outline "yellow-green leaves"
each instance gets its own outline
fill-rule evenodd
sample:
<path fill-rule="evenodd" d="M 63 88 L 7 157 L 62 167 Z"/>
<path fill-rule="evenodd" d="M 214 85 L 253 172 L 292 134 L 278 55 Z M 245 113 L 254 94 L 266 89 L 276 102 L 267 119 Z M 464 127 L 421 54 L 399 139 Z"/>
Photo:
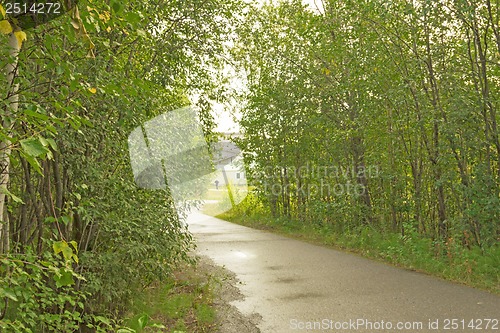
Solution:
<path fill-rule="evenodd" d="M 74 284 L 74 280 L 73 277 L 84 280 L 84 278 L 73 271 L 71 267 L 72 262 L 78 263 L 78 247 L 76 241 L 72 241 L 68 242 L 63 240 L 59 241 L 55 241 L 52 246 L 53 250 L 56 255 L 61 254 L 63 257 L 66 264 L 65 267 L 51 267 L 54 273 L 54 279 L 58 288 Z"/>
<path fill-rule="evenodd" d="M 55 254 L 57 254 L 62 253 L 62 254 L 64 258 L 67 262 L 74 260 L 75 263 L 78 263 L 78 257 L 77 255 L 78 251 L 78 247 L 76 241 L 70 241 L 69 243 L 63 240 L 61 241 L 57 241 L 53 243 L 53 249 Z"/>
<path fill-rule="evenodd" d="M 62 267 L 54 271 L 54 278 L 56 282 L 56 286 L 59 287 L 70 285 L 72 285 L 74 282 L 73 278 L 74 274 L 71 269 L 69 264 L 73 261 L 78 264 L 78 255 L 77 257 L 78 249 L 77 242 L 73 241 L 67 242 L 63 240 L 60 241 L 55 241 L 52 246 L 55 254 L 62 254 L 65 261 L 67 267 Z"/>
<path fill-rule="evenodd" d="M 6 14 L 5 10 L 1 4 L 0 7 L 0 12 L 1 16 L 0 25 L 0 34 L 9 34 L 13 32 L 14 28 L 10 22 L 6 19 Z M 17 40 L 17 44 L 18 44 L 17 48 L 20 49 L 24 40 L 26 40 L 27 37 L 25 32 L 20 30 L 14 32 L 14 34 Z"/>
<path fill-rule="evenodd" d="M 6 13 L 6 12 L 3 6 L 0 3 L 0 33 L 3 34 L 10 34 L 13 30 L 13 29 L 10 23 L 6 20 L 5 21 Z"/>
<path fill-rule="evenodd" d="M 0 23 L 0 33 L 3 34 L 10 34 L 13 30 L 13 29 L 10 23 L 6 20 L 1 20 Z"/>
<path fill-rule="evenodd" d="M 27 36 L 25 32 L 23 31 L 15 31 L 14 34 L 17 40 L 18 44 L 18 46 L 19 50 L 22 46 L 23 41 L 27 39 Z"/>
<path fill-rule="evenodd" d="M 69 264 L 73 261 L 78 264 L 78 245 L 75 241 L 67 242 L 63 240 L 52 243 L 52 248 L 55 254 L 61 253 L 66 263 L 66 267 L 61 267 L 54 270 L 54 279 L 58 288 L 74 284 L 73 277 L 84 278 L 74 273 Z"/>
<path fill-rule="evenodd" d="M 8 20 L 4 19 L 0 21 L 0 34 L 9 34 L 13 32 L 17 40 L 17 49 L 21 49 L 23 41 L 27 40 L 27 36 L 25 32 L 21 30 L 14 31 L 14 29 L 12 25 Z"/>
<path fill-rule="evenodd" d="M 107 23 L 111 18 L 111 16 L 109 12 L 107 11 L 103 11 L 102 13 L 98 14 L 99 19 L 103 21 L 105 23 Z"/>
<path fill-rule="evenodd" d="M 90 58 L 95 58 L 95 56 L 94 52 L 95 46 L 87 32 L 82 20 L 77 6 L 75 6 L 72 11 L 71 14 L 71 23 L 74 29 L 87 41 L 89 49 L 88 52 L 87 57 Z"/>

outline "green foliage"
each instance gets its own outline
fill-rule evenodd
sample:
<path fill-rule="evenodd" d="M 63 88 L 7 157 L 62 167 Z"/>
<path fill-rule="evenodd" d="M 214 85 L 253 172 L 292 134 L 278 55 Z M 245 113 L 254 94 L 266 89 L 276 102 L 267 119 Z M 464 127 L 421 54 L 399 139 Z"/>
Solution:
<path fill-rule="evenodd" d="M 184 212 L 174 205 L 166 191 L 141 191 L 134 183 L 126 143 L 131 130 L 153 117 L 188 104 L 198 104 L 204 131 L 209 134 L 214 126 L 210 113 L 210 100 L 224 99 L 219 82 L 223 78 L 211 76 L 210 72 L 222 67 L 223 41 L 231 34 L 233 17 L 240 1 L 143 2 L 95 1 L 78 1 L 78 8 L 48 23 L 18 34 L 27 36 L 18 54 L 8 47 L 10 35 L 0 34 L 0 67 L 3 71 L 13 64 L 16 71 L 7 73 L 8 85 L 0 85 L 0 107 L 3 111 L 0 132 L 0 177 L 2 181 L 0 201 L 0 241 L 2 298 L 9 300 L 5 315 L 0 317 L 2 330 L 71 332 L 82 330 L 101 332 L 116 331 L 120 326 L 119 320 L 129 308 L 135 295 L 155 281 L 164 281 L 180 263 L 190 260 L 186 254 L 192 249 L 192 238 L 178 217 Z M 198 101 L 190 101 L 189 96 L 199 95 Z"/>
<path fill-rule="evenodd" d="M 213 290 L 218 282 L 213 276 L 198 270 L 196 265 L 183 265 L 176 275 L 175 279 L 171 278 L 161 284 L 153 284 L 140 293 L 135 295 L 133 304 L 130 308 L 129 314 L 130 318 L 125 321 L 125 326 L 132 332 L 139 332 L 143 329 L 147 332 L 157 332 L 153 329 L 163 327 L 168 331 L 195 332 L 207 332 L 212 331 L 216 323 L 216 318 L 213 303 Z"/>
<path fill-rule="evenodd" d="M 5 318 L 0 319 L 0 327 L 9 332 L 38 332 L 42 331 L 55 332 L 72 331 L 76 330 L 82 325 L 86 324 L 88 319 L 84 314 L 84 307 L 88 294 L 73 288 L 74 281 L 84 281 L 83 277 L 74 271 L 70 261 L 78 258 L 72 253 L 69 258 L 58 256 L 59 242 L 53 242 L 54 253 L 46 252 L 39 258 L 31 248 L 26 248 L 24 255 L 9 255 L 0 257 L 1 266 L 0 295 L 5 301 L 0 312 L 6 314 Z"/>
<path fill-rule="evenodd" d="M 237 142 L 245 152 L 247 173 L 257 199 L 253 204 L 248 201 L 228 216 L 255 216 L 280 229 L 332 236 L 330 242 L 343 241 L 350 247 L 375 251 L 387 259 L 412 265 L 411 256 L 421 265 L 431 261 L 452 276 L 461 269 L 467 271 L 477 269 L 469 259 L 466 264 L 458 261 L 476 248 L 493 257 L 500 238 L 499 195 L 500 191 L 499 92 L 499 67 L 488 59 L 499 58 L 498 5 L 480 0 L 471 2 L 441 1 L 324 1 L 318 10 L 305 6 L 300 1 L 284 0 L 250 8 L 245 16 L 245 24 L 238 28 L 239 42 L 233 51 L 249 88 L 241 95 L 243 136 Z"/>
<path fill-rule="evenodd" d="M 128 320 L 127 327 L 125 328 L 121 328 L 116 331 L 119 333 L 140 333 L 144 331 L 144 329 L 148 328 L 166 328 L 164 325 L 150 322 L 150 317 L 146 314 L 140 314 Z"/>

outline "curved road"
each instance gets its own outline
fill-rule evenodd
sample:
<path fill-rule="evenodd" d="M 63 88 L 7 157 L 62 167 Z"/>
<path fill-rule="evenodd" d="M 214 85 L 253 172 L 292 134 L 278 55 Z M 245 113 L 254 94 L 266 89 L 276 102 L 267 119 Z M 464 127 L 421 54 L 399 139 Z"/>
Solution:
<path fill-rule="evenodd" d="M 234 272 L 241 283 L 240 289 L 246 299 L 233 303 L 244 315 L 258 314 L 263 318 L 258 325 L 262 332 L 443 332 L 500 332 L 500 297 L 486 292 L 448 282 L 419 273 L 400 269 L 351 254 L 287 238 L 282 236 L 237 225 L 195 212 L 188 217 L 189 228 L 197 240 L 199 254 L 208 256 L 218 264 Z"/>

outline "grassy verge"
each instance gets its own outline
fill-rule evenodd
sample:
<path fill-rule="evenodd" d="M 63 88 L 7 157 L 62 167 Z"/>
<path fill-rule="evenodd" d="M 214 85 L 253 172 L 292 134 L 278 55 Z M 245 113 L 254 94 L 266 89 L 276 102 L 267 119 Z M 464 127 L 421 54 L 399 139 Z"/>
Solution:
<path fill-rule="evenodd" d="M 126 326 L 132 328 L 131 332 L 195 332 L 217 332 L 216 312 L 213 302 L 214 295 L 213 290 L 218 281 L 213 277 L 197 270 L 194 266 L 187 265 L 175 273 L 171 280 L 155 283 L 135 298 L 133 307 L 128 315 L 129 319 L 125 322 Z"/>
<path fill-rule="evenodd" d="M 222 212 L 229 210 L 232 206 L 227 188 L 222 187 L 217 190 L 213 189 L 208 190 L 202 198 L 206 202 L 203 204 L 202 211 L 203 213 L 209 215 L 214 216 Z M 238 202 L 248 194 L 246 187 L 231 186 L 231 192 L 234 201 Z"/>
<path fill-rule="evenodd" d="M 380 231 L 368 226 L 355 229 L 338 231 L 329 226 L 306 224 L 295 220 L 279 218 L 273 218 L 265 214 L 255 214 L 243 212 L 237 208 L 217 216 L 217 217 L 228 221 L 258 229 L 269 230 L 287 236 L 317 244 L 353 252 L 374 259 L 386 262 L 408 269 L 426 273 L 452 281 L 500 294 L 500 246 L 484 249 L 475 248 L 466 249 L 452 239 L 445 243 L 436 243 L 429 239 L 422 238 L 416 231 L 408 230 L 404 238 L 400 234 L 384 231 Z"/>

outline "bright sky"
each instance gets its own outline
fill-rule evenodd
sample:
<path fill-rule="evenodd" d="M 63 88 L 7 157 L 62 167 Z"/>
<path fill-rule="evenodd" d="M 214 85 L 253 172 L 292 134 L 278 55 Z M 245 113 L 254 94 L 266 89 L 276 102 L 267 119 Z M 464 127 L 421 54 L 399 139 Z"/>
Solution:
<path fill-rule="evenodd" d="M 216 131 L 219 132 L 239 132 L 239 125 L 233 121 L 233 117 L 228 110 L 225 110 L 225 106 L 221 104 L 216 104 L 218 105 L 214 105 L 215 112 L 214 117 L 217 124 Z"/>

